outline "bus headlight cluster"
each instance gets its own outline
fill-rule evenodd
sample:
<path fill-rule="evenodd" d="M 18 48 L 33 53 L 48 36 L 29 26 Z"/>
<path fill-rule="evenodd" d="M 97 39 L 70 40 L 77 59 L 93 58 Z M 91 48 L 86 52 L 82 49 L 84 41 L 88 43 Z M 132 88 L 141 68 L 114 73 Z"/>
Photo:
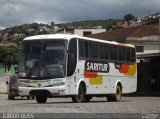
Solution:
<path fill-rule="evenodd" d="M 58 83 L 52 84 L 53 87 L 57 86 L 61 86 L 65 84 L 64 82 L 60 82 Z"/>
<path fill-rule="evenodd" d="M 19 82 L 19 86 L 23 87 L 27 87 L 28 85 L 28 83 L 24 82 Z"/>
<path fill-rule="evenodd" d="M 20 72 L 19 75 L 21 77 L 26 77 L 26 73 L 24 72 Z"/>

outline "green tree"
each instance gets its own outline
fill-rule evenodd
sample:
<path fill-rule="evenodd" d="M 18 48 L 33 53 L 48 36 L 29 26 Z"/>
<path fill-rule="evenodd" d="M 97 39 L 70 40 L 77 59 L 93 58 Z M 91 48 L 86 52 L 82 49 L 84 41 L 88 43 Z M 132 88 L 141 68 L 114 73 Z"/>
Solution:
<path fill-rule="evenodd" d="M 2 44 L 4 45 L 0 45 L 0 61 L 3 62 L 8 65 L 14 64 L 18 62 L 19 56 L 19 51 L 18 47 L 14 46 L 16 45 L 10 44 L 4 44 L 6 45 Z"/>
<path fill-rule="evenodd" d="M 125 22 L 126 21 L 130 21 L 134 19 L 135 17 L 131 14 L 126 14 L 124 17 Z"/>

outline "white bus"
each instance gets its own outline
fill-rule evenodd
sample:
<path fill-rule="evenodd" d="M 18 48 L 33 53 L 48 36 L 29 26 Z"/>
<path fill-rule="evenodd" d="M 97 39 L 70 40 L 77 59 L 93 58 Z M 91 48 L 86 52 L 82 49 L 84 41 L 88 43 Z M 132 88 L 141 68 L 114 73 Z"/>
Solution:
<path fill-rule="evenodd" d="M 120 101 L 122 93 L 131 93 L 136 91 L 137 85 L 137 73 L 135 47 L 130 44 L 125 44 L 103 40 L 84 37 L 68 34 L 54 34 L 52 35 L 40 35 L 28 37 L 24 39 L 22 43 L 21 58 L 20 58 L 18 74 L 19 80 L 19 91 L 20 95 L 30 95 L 36 96 L 36 101 L 39 103 L 45 103 L 48 97 L 71 97 L 73 101 L 77 103 L 82 102 L 87 102 L 94 97 L 107 97 L 107 101 Z"/>

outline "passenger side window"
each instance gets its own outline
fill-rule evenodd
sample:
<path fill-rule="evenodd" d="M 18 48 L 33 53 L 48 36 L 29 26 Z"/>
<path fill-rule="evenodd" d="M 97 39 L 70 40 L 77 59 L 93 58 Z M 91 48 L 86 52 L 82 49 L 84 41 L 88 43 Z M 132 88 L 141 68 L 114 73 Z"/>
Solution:
<path fill-rule="evenodd" d="M 93 58 L 98 59 L 99 57 L 99 44 L 95 42 L 92 42 L 92 46 Z"/>
<path fill-rule="evenodd" d="M 77 39 L 71 39 L 69 43 L 68 52 L 68 57 L 67 72 L 67 76 L 72 76 L 74 73 L 76 68 L 77 62 Z"/>
<path fill-rule="evenodd" d="M 118 61 L 125 62 L 125 47 L 118 46 Z"/>
<path fill-rule="evenodd" d="M 111 45 L 109 47 L 109 52 L 110 60 L 113 61 L 117 61 L 117 46 Z"/>
<path fill-rule="evenodd" d="M 86 58 L 87 56 L 87 51 L 86 53 L 87 49 L 87 45 L 86 41 L 79 39 L 79 56 L 83 58 Z"/>
<path fill-rule="evenodd" d="M 133 48 L 131 48 L 131 63 L 137 62 L 136 61 L 136 56 L 135 49 Z"/>
<path fill-rule="evenodd" d="M 128 64 L 131 60 L 131 55 L 130 48 L 127 47 L 126 50 L 126 62 L 128 62 Z"/>
<path fill-rule="evenodd" d="M 105 49 L 104 44 L 100 44 L 99 46 L 100 52 L 100 59 L 105 59 Z"/>
<path fill-rule="evenodd" d="M 109 45 L 108 44 L 104 44 L 104 51 L 102 52 L 105 52 L 105 59 L 108 60 L 109 58 L 109 51 L 110 53 Z"/>

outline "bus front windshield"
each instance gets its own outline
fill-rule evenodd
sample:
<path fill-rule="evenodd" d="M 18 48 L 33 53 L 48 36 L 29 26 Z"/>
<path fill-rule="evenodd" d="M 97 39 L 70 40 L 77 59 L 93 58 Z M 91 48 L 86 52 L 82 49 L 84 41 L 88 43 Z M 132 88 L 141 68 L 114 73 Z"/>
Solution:
<path fill-rule="evenodd" d="M 24 41 L 22 47 L 22 51 L 20 60 L 19 65 L 19 74 L 18 72 L 19 77 L 23 78 L 32 79 L 36 79 L 41 80 L 39 79 L 56 78 L 61 78 L 65 76 L 65 61 L 66 57 L 65 53 L 66 49 L 66 41 L 61 39 L 56 39 L 58 40 L 53 39 L 55 40 L 32 40 Z"/>

